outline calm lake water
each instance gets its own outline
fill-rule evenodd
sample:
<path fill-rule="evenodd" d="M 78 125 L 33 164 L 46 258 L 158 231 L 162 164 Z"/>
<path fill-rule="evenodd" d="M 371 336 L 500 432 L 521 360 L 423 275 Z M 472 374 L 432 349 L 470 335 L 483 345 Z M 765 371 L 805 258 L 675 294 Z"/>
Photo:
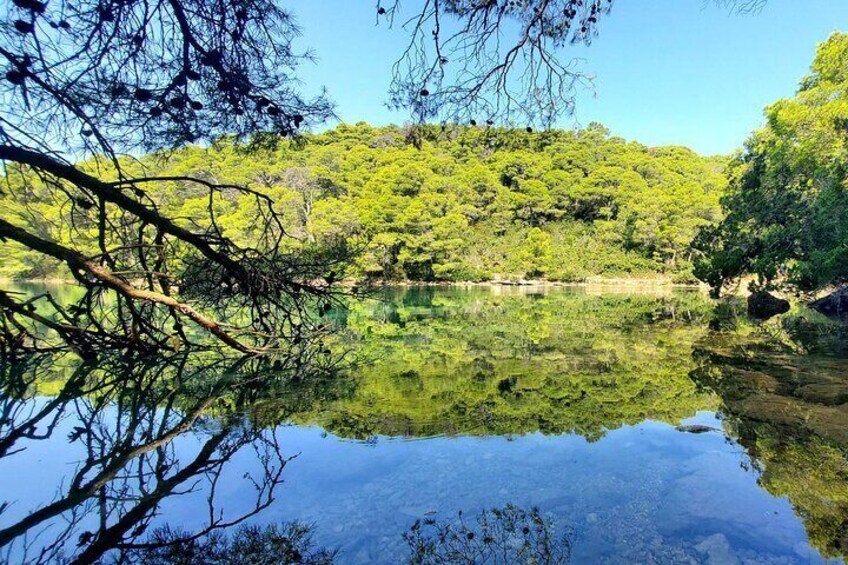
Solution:
<path fill-rule="evenodd" d="M 347 350 L 354 367 L 307 381 L 274 380 L 274 370 L 233 394 L 230 384 L 246 371 L 260 371 L 249 362 L 232 366 L 210 355 L 183 356 L 166 366 L 113 360 L 86 367 L 66 355 L 1 370 L 0 411 L 0 558 L 12 563 L 116 559 L 115 547 L 144 543 L 160 527 L 189 532 L 215 525 L 297 522 L 311 524 L 315 546 L 339 549 L 338 563 L 399 563 L 411 558 L 406 535 L 415 524 L 464 524 L 484 510 L 503 507 L 535 508 L 578 563 L 815 563 L 842 559 L 848 548 L 848 340 L 844 329 L 801 309 L 761 324 L 747 319 L 737 304 L 712 302 L 698 292 L 629 293 L 614 289 L 397 289 L 330 315 L 343 333 L 331 347 Z"/>

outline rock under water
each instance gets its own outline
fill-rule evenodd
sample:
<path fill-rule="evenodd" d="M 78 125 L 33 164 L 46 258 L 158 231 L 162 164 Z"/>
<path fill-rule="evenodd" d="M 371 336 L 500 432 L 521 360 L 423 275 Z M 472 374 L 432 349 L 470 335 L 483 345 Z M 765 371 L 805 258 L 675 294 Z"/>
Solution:
<path fill-rule="evenodd" d="M 834 318 L 844 319 L 848 318 L 848 288 L 842 288 L 830 294 L 811 303 L 810 307 L 826 316 Z"/>
<path fill-rule="evenodd" d="M 777 297 L 765 291 L 757 291 L 748 296 L 747 305 L 748 314 L 755 318 L 764 319 L 768 319 L 776 315 L 782 314 L 788 311 L 790 307 L 788 300 Z"/>

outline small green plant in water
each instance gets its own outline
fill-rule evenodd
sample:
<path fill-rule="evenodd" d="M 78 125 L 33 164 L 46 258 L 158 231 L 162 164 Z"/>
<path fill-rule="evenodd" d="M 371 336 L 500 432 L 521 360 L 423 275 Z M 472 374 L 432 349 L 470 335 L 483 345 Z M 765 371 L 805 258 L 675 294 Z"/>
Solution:
<path fill-rule="evenodd" d="M 473 520 L 466 520 L 461 511 L 454 520 L 438 521 L 432 518 L 416 521 L 404 537 L 410 549 L 409 564 L 414 565 L 484 563 L 496 565 L 529 565 L 560 564 L 569 561 L 571 553 L 571 543 L 568 531 L 557 532 L 554 522 L 545 518 L 537 508 L 526 510 L 511 504 L 504 507 L 481 511 Z"/>

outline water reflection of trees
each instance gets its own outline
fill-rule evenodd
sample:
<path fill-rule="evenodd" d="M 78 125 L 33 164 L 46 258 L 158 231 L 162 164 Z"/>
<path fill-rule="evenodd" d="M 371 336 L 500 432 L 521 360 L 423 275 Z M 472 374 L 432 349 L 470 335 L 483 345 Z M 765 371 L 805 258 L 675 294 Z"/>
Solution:
<path fill-rule="evenodd" d="M 271 504 L 289 458 L 275 436 L 275 425 L 289 421 L 319 423 L 343 437 L 366 437 L 375 434 L 423 436 L 439 433 L 497 434 L 574 432 L 595 440 L 607 429 L 652 418 L 675 422 L 711 404 L 710 397 L 697 389 L 687 375 L 692 369 L 691 344 L 704 333 L 704 321 L 709 311 L 701 297 L 593 296 L 571 293 L 519 297 L 443 292 L 406 295 L 352 307 L 341 320 L 360 355 L 368 361 L 343 378 L 332 378 L 338 368 L 325 347 L 303 348 L 311 354 L 284 359 L 228 359 L 209 352 L 172 354 L 159 358 L 104 356 L 96 362 L 80 362 L 56 355 L 30 356 L 23 362 L 4 365 L 0 379 L 0 460 L 10 460 L 36 442 L 54 440 L 64 433 L 80 458 L 55 497 L 18 516 L 21 509 L 5 506 L 1 514 L 0 548 L 36 563 L 60 559 L 82 563 L 104 558 L 150 563 L 167 562 L 175 546 L 225 555 L 249 518 Z M 242 450 L 258 463 L 258 471 L 243 481 L 253 500 L 233 516 L 221 512 L 214 494 L 229 461 Z M 199 492 L 210 494 L 194 514 L 207 517 L 195 530 L 163 529 L 155 517 L 166 501 Z M 250 534 L 279 549 L 280 539 L 293 539 L 285 529 Z M 186 436 L 198 441 L 175 441 Z"/>
<path fill-rule="evenodd" d="M 255 425 L 245 416 L 246 408 L 276 395 L 291 394 L 304 398 L 317 398 L 332 393 L 332 379 L 325 378 L 334 368 L 333 360 L 305 363 L 300 357 L 227 359 L 211 354 L 186 354 L 152 358 L 125 356 L 103 357 L 96 363 L 78 363 L 69 357 L 31 356 L 22 362 L 2 365 L 0 407 L 0 458 L 8 461 L 37 442 L 47 440 L 74 424 L 66 439 L 79 460 L 62 480 L 55 497 L 13 517 L 11 500 L 0 501 L 0 548 L 15 559 L 36 564 L 64 560 L 71 563 L 92 563 L 111 550 L 125 552 L 156 543 L 144 535 L 165 499 L 203 491 L 206 506 L 195 514 L 206 517 L 202 526 L 169 539 L 171 545 L 196 540 L 243 522 L 271 504 L 289 458 L 279 443 L 274 429 Z M 259 470 L 243 475 L 245 497 L 252 498 L 234 515 L 219 507 L 216 489 L 228 462 L 238 453 L 249 450 Z M 177 438 L 190 433 L 198 441 L 176 443 Z M 296 388 L 312 388 L 309 394 L 296 395 Z M 43 388 L 52 389 L 50 396 L 40 396 Z"/>
<path fill-rule="evenodd" d="M 716 392 L 721 396 L 727 427 L 756 463 L 761 485 L 774 496 L 786 496 L 804 522 L 811 544 L 827 558 L 848 557 L 848 382 L 845 378 L 848 363 L 845 359 L 846 328 L 802 315 L 773 320 L 765 324 L 754 326 L 725 309 L 717 320 L 716 331 L 704 337 L 694 350 L 699 367 L 691 374 L 695 382 Z"/>
<path fill-rule="evenodd" d="M 562 526 L 536 508 L 526 509 L 510 504 L 500 508 L 490 508 L 468 517 L 462 513 L 439 520 L 425 516 L 418 520 L 404 533 L 394 532 L 389 534 L 402 536 L 407 548 L 405 557 L 395 556 L 397 561 L 417 565 L 463 565 L 481 563 L 492 565 L 557 565 L 569 562 L 571 555 L 571 530 Z M 314 543 L 312 526 L 295 524 L 241 526 L 230 532 L 217 531 L 205 536 L 178 543 L 172 542 L 184 535 L 167 527 L 154 531 L 147 544 L 137 544 L 120 555 L 121 562 L 133 565 L 225 565 L 240 564 L 269 565 L 329 565 L 341 561 L 338 551 L 321 547 Z"/>
<path fill-rule="evenodd" d="M 416 289 L 390 295 L 382 302 L 354 305 L 346 316 L 347 328 L 357 341 L 357 351 L 374 362 L 355 369 L 351 394 L 294 417 L 299 422 L 318 423 L 339 436 L 362 438 L 379 435 L 423 437 L 440 434 L 498 435 L 540 432 L 548 434 L 577 433 L 594 441 L 607 430 L 652 419 L 676 424 L 700 410 L 714 408 L 714 398 L 694 385 L 688 374 L 695 367 L 691 354 L 693 344 L 705 333 L 710 311 L 709 301 L 697 293 L 683 293 L 672 296 L 626 295 L 589 296 L 576 291 L 540 293 L 531 297 L 477 292 Z"/>
<path fill-rule="evenodd" d="M 144 544 L 137 544 L 123 552 L 115 562 L 136 565 L 227 565 L 239 564 L 260 565 L 330 565 L 336 562 L 337 551 L 318 546 L 313 540 L 313 527 L 298 523 L 264 525 L 243 525 L 229 532 L 215 531 L 201 537 L 188 537 L 181 531 L 166 527 L 155 530 Z"/>
<path fill-rule="evenodd" d="M 726 304 L 716 314 L 701 297 L 590 296 L 564 293 L 526 297 L 426 292 L 423 302 L 408 294 L 393 300 L 352 307 L 343 320 L 360 354 L 369 361 L 342 378 L 326 348 L 307 359 L 228 359 L 205 351 L 156 358 L 109 356 L 88 364 L 59 356 L 30 356 L 24 362 L 2 365 L 0 379 L 0 462 L 11 462 L 34 444 L 65 439 L 80 455 L 57 495 L 26 512 L 0 499 L 0 548 L 10 561 L 87 563 L 100 559 L 149 564 L 173 562 L 184 550 L 217 557 L 206 562 L 223 564 L 248 546 L 275 556 L 300 556 L 303 562 L 328 563 L 334 553 L 312 545 L 308 531 L 293 523 L 258 527 L 245 523 L 273 501 L 289 458 L 274 432 L 276 425 L 289 421 L 321 424 L 340 436 L 461 434 L 578 433 L 594 440 L 607 429 L 652 418 L 676 423 L 700 409 L 722 408 L 728 430 L 755 460 L 762 487 L 777 496 L 787 496 L 804 521 L 812 544 L 827 556 L 848 555 L 848 385 L 845 381 L 845 329 L 797 316 L 753 326 Z M 248 452 L 257 470 L 242 480 L 251 498 L 234 514 L 222 513 L 215 495 L 228 463 L 239 452 Z M 189 532 L 155 518 L 167 500 L 203 502 L 194 514 L 207 519 Z M 430 523 L 423 516 L 419 532 L 408 532 L 433 559 L 442 559 L 451 546 L 431 543 L 445 526 L 468 536 L 462 526 Z"/>

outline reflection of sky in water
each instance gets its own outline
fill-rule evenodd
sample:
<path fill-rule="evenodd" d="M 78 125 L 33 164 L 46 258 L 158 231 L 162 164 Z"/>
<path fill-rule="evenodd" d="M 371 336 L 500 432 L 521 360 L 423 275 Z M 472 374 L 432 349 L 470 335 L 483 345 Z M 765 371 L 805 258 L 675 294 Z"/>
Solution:
<path fill-rule="evenodd" d="M 344 314 L 347 327 L 363 339 L 355 343 L 376 359 L 357 367 L 354 378 L 305 386 L 304 407 L 289 390 L 248 412 L 277 422 L 288 418 L 303 425 L 276 428 L 279 445 L 291 459 L 272 505 L 252 520 L 261 524 L 297 520 L 315 525 L 316 543 L 341 549 L 340 563 L 396 563 L 408 553 L 402 536 L 417 518 L 454 519 L 459 511 L 473 518 L 480 510 L 508 505 L 536 506 L 562 530 L 571 531 L 575 563 L 819 563 L 798 512 L 804 512 L 808 531 L 842 551 L 844 518 L 844 358 L 786 355 L 785 349 L 759 346 L 760 330 L 743 324 L 741 331 L 713 332 L 713 306 L 696 293 L 659 297 L 602 293 L 596 297 L 579 288 L 520 298 L 524 290 L 470 291 L 422 289 L 387 293 L 385 302 L 367 302 Z M 77 423 L 69 417 L 62 421 L 49 439 L 25 443 L 26 449 L 0 460 L 0 499 L 15 503 L 0 515 L 0 530 L 63 493 L 83 454 L 81 444 L 67 441 Z M 227 515 L 234 518 L 251 509 L 257 496 L 245 474 L 258 472 L 257 452 L 247 446 L 226 464 L 216 494 Z M 206 523 L 206 490 L 164 499 L 153 524 L 193 530 Z M 680 432 L 671 425 L 703 409 L 685 422 L 723 428 L 711 409 L 730 414 L 728 424 L 767 469 L 762 481 L 741 445 L 717 431 L 699 434 Z M 172 444 L 185 465 L 209 436 L 196 431 L 179 437 Z M 30 535 L 46 545 L 62 526 L 61 519 Z M 100 414 L 104 432 L 112 433 L 116 413 L 112 404 Z M 97 529 L 97 516 L 91 512 L 77 532 Z M 445 433 L 454 435 L 393 440 L 386 435 L 423 436 Z M 797 509 L 769 492 L 789 492 Z M 55 391 L 62 374 L 42 376 Z M 826 438 L 826 444 L 805 440 L 809 431 Z M 343 439 L 374 435 L 374 442 Z M 77 536 L 68 542 L 73 554 Z"/>
<path fill-rule="evenodd" d="M 345 562 L 389 561 L 393 551 L 403 550 L 400 535 L 416 518 L 435 511 L 441 518 L 512 503 L 524 506 L 537 505 L 555 518 L 557 525 L 574 529 L 574 558 L 578 563 L 606 559 L 646 562 L 651 556 L 662 561 L 680 562 L 687 555 L 701 559 L 722 559 L 723 535 L 736 555 L 766 561 L 771 554 L 805 562 L 814 554 L 807 546 L 803 526 L 786 500 L 772 498 L 757 486 L 755 473 L 745 471 L 739 464 L 747 459 L 740 448 L 717 433 L 691 435 L 662 424 L 649 422 L 613 431 L 594 444 L 578 436 L 546 436 L 534 434 L 513 438 L 438 438 L 414 441 L 380 440 L 373 447 L 322 436 L 317 429 L 289 428 L 283 444 L 303 454 L 291 464 L 279 502 L 263 519 L 298 519 L 316 523 L 319 541 L 344 548 Z"/>
<path fill-rule="evenodd" d="M 748 459 L 741 447 L 717 432 L 694 434 L 681 432 L 666 424 L 648 422 L 611 431 L 592 444 L 578 435 L 546 436 L 537 433 L 514 437 L 440 437 L 408 441 L 380 438 L 370 443 L 341 440 L 314 427 L 287 426 L 278 430 L 281 445 L 288 455 L 300 454 L 289 463 L 275 503 L 258 517 L 259 522 L 299 519 L 316 525 L 316 542 L 342 548 L 341 563 L 395 562 L 406 553 L 402 535 L 415 519 L 429 514 L 442 519 L 455 517 L 457 510 L 472 515 L 481 509 L 513 503 L 526 507 L 536 505 L 560 527 L 572 529 L 575 562 L 690 562 L 732 563 L 737 559 L 760 563 L 807 563 L 821 560 L 808 546 L 803 525 L 786 499 L 773 498 L 757 485 L 757 472 L 747 470 Z M 67 420 L 52 438 L 0 463 L 0 478 L 5 498 L 18 501 L 0 526 L 55 492 L 57 472 L 73 464 L 74 456 L 63 440 L 73 424 Z M 251 486 L 241 478 L 256 465 L 253 452 L 245 449 L 229 463 L 219 492 L 224 508 L 233 513 L 252 501 Z M 164 501 L 158 520 L 189 528 L 200 523 L 203 492 Z M 192 456 L 198 438 L 189 436 L 177 439 L 179 451 Z M 711 413 L 703 413 L 688 421 L 720 427 Z"/>

